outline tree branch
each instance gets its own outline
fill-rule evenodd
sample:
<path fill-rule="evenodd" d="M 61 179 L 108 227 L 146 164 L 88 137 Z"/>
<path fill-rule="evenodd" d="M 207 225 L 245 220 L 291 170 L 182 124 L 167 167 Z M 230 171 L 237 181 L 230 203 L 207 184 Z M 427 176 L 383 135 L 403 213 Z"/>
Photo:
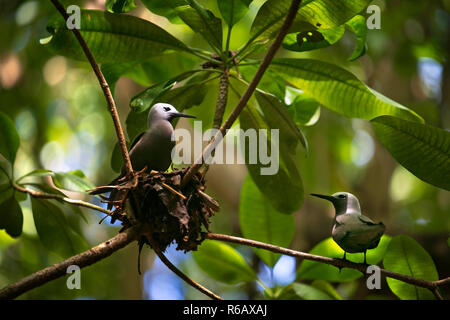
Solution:
<path fill-rule="evenodd" d="M 112 212 L 106 209 L 88 202 L 87 202 L 80 200 L 70 199 L 70 198 L 55 194 L 42 193 L 42 192 L 37 191 L 21 187 L 15 183 L 12 184 L 12 185 L 14 189 L 15 189 L 20 192 L 30 194 L 30 196 L 37 198 L 50 199 L 60 200 L 65 202 L 71 204 L 88 208 L 110 215 L 112 214 Z"/>
<path fill-rule="evenodd" d="M 128 152 L 125 138 L 118 114 L 114 99 L 111 92 L 108 84 L 101 71 L 99 66 L 96 61 L 94 57 L 80 33 L 76 28 L 72 29 L 86 56 L 89 61 L 102 89 L 108 105 L 109 109 L 115 128 L 116 133 L 120 147 L 122 152 L 122 156 L 124 160 L 124 165 L 126 173 L 129 176 L 133 174 L 133 170 Z M 59 2 L 58 0 L 50 0 L 66 21 L 67 21 L 69 17 L 64 8 Z"/>
<path fill-rule="evenodd" d="M 296 15 L 301 2 L 301 0 L 293 0 L 290 7 L 284 22 L 276 38 L 272 44 L 249 85 L 239 101 L 237 105 L 228 118 L 219 130 L 219 131 L 203 151 L 199 157 L 189 168 L 183 178 L 181 184 L 183 187 L 202 166 L 202 160 L 205 154 L 211 154 L 212 149 L 214 146 L 216 139 L 221 139 L 225 136 L 227 129 L 231 128 L 231 127 L 238 117 L 241 112 L 248 102 L 273 58 L 276 52 L 279 48 L 293 21 Z"/>
<path fill-rule="evenodd" d="M 28 291 L 67 274 L 67 268 L 72 265 L 75 265 L 81 268 L 91 265 L 107 257 L 137 239 L 140 233 L 140 226 L 134 226 L 117 235 L 109 240 L 102 243 L 82 253 L 72 257 L 60 263 L 48 267 L 30 275 L 16 282 L 11 284 L 0 290 L 0 300 L 13 299 Z"/>
<path fill-rule="evenodd" d="M 363 263 L 355 263 L 347 260 L 325 257 L 316 255 L 293 250 L 253 240 L 221 234 L 208 233 L 205 239 L 234 243 L 253 247 L 298 258 L 319 262 L 335 266 L 339 268 L 348 268 L 355 269 L 365 274 L 367 269 L 367 265 Z M 449 285 L 450 283 L 450 277 L 435 281 L 428 281 L 397 273 L 380 268 L 380 273 L 385 275 L 385 276 L 428 289 L 439 299 L 443 299 L 442 298 L 438 291 L 438 286 Z"/>

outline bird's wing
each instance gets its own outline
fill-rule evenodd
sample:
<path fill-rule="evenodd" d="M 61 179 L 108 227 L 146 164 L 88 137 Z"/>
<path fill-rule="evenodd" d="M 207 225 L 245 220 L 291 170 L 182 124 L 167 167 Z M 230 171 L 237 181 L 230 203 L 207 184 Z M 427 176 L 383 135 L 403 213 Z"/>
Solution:
<path fill-rule="evenodd" d="M 134 140 L 131 145 L 130 149 L 130 153 L 131 151 L 136 144 L 140 141 L 145 132 L 145 131 L 141 133 L 140 133 Z"/>

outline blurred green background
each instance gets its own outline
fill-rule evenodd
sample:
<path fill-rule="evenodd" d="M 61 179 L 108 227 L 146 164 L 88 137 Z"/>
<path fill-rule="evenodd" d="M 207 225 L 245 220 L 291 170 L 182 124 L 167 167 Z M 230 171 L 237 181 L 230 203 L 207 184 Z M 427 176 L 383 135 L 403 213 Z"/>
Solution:
<path fill-rule="evenodd" d="M 98 185 L 108 183 L 116 175 L 111 168 L 110 161 L 116 139 L 111 119 L 98 83 L 88 64 L 53 55 L 40 44 L 39 39 L 49 36 L 45 28 L 48 17 L 56 11 L 49 1 L 0 0 L 0 110 L 10 116 L 19 131 L 21 143 L 15 166 L 15 177 L 38 168 L 65 171 L 81 169 L 92 183 Z M 306 195 L 313 192 L 326 194 L 344 190 L 354 193 L 359 197 L 364 214 L 387 225 L 387 235 L 407 234 L 416 239 L 432 256 L 441 278 L 450 276 L 450 256 L 447 241 L 450 234 L 450 194 L 421 181 L 399 165 L 375 138 L 368 122 L 345 118 L 322 107 L 316 123 L 303 129 L 310 145 L 310 154 L 302 160 L 302 172 Z M 349 70 L 374 89 L 416 111 L 430 124 L 446 129 L 450 127 L 450 33 L 450 0 L 408 1 L 373 1 L 381 8 L 381 30 L 368 30 L 368 49 L 366 55 L 354 62 L 347 62 L 355 44 L 355 37 L 348 32 L 335 46 L 310 52 L 296 53 L 280 50 L 278 56 L 310 57 L 334 63 Z M 20 299 L 199 299 L 204 297 L 177 278 L 146 248 L 143 252 L 142 260 L 143 276 L 137 274 L 137 244 L 132 244 L 112 256 L 82 271 L 81 290 L 68 290 L 62 278 L 24 294 Z M 24 234 L 16 241 L 0 230 L 0 288 L 62 259 L 44 248 L 37 237 L 28 198 L 22 205 L 24 212 Z M 220 202 L 221 210 L 212 220 L 211 231 L 241 236 L 238 217 L 239 191 L 246 174 L 245 165 L 213 165 L 207 175 L 208 192 Z M 116 85 L 115 98 L 124 127 L 130 99 L 150 84 L 162 81 L 191 68 L 198 62 L 190 56 L 179 54 L 150 59 L 145 65 L 145 78 L 139 83 L 123 76 Z M 307 252 L 320 241 L 330 236 L 333 212 L 330 205 L 307 197 L 301 209 L 295 213 L 296 229 L 290 248 Z M 262 287 L 256 283 L 235 286 L 220 284 L 202 272 L 189 254 L 183 254 L 170 247 L 166 255 L 196 281 L 227 298 L 242 299 L 263 297 Z M 297 260 L 283 256 L 272 270 L 264 265 L 249 248 L 237 247 L 248 263 L 256 269 L 267 286 L 289 283 L 295 279 Z M 89 223 L 74 217 L 72 223 L 78 225 L 87 242 L 82 246 L 86 249 L 115 235 L 120 227 L 110 225 L 107 221 L 99 226 L 100 214 L 83 209 Z M 202 40 L 186 27 L 170 23 L 167 19 L 151 13 L 137 1 L 139 7 L 129 13 L 156 23 L 186 43 L 197 46 Z M 343 298 L 395 298 L 383 280 L 382 289 L 369 293 L 362 280 L 334 285 Z M 253 1 L 248 14 L 234 27 L 231 49 L 236 49 L 246 42 L 252 20 L 263 1 Z M 74 1 L 62 1 L 64 5 L 77 4 L 84 8 L 104 9 L 106 1 Z M 219 17 L 216 1 L 200 1 Z M 210 91 L 212 111 L 218 92 Z M 88 197 L 74 193 L 69 196 L 90 201 Z M 180 126 L 189 126 L 189 122 L 180 122 Z"/>

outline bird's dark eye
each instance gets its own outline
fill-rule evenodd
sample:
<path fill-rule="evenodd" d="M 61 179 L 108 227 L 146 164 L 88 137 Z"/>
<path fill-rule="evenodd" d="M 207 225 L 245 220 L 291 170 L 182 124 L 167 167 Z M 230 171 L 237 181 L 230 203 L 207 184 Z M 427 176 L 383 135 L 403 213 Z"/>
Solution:
<path fill-rule="evenodd" d="M 340 194 L 342 195 L 337 196 L 340 198 L 345 198 L 347 196 Z"/>
<path fill-rule="evenodd" d="M 171 110 L 171 108 L 169 107 L 164 107 L 164 110 L 167 112 Z"/>

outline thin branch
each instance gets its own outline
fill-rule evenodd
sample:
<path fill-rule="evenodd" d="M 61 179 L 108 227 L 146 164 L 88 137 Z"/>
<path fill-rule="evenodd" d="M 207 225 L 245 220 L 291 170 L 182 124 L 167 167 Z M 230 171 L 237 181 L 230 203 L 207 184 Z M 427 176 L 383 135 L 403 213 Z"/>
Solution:
<path fill-rule="evenodd" d="M 301 0 L 293 0 L 290 7 L 284 22 L 276 38 L 272 44 L 249 85 L 239 101 L 237 105 L 213 139 L 207 146 L 199 157 L 189 168 L 183 178 L 181 185 L 184 186 L 201 167 L 203 162 L 202 160 L 205 154 L 210 154 L 215 144 L 214 140 L 221 139 L 225 136 L 227 130 L 231 128 L 232 124 L 234 123 L 252 95 L 265 72 L 272 60 L 276 52 L 279 48 L 293 21 L 297 13 Z"/>
<path fill-rule="evenodd" d="M 116 133 L 120 147 L 122 152 L 122 156 L 124 160 L 124 164 L 125 170 L 128 176 L 131 176 L 133 174 L 133 170 L 128 152 L 125 138 L 118 114 L 114 99 L 110 90 L 109 86 L 100 69 L 100 68 L 78 29 L 74 28 L 72 30 L 74 33 L 84 52 L 91 65 L 93 70 L 97 77 L 100 85 L 102 89 L 108 105 L 114 124 Z M 69 17 L 64 8 L 59 2 L 58 0 L 50 0 L 66 21 L 67 21 Z"/>
<path fill-rule="evenodd" d="M 25 188 L 24 188 L 14 183 L 12 183 L 13 188 L 22 193 L 26 193 L 35 198 L 51 199 L 60 200 L 70 204 L 88 208 L 110 215 L 113 213 L 106 209 L 88 202 L 80 200 L 71 199 L 57 194 L 53 194 L 45 193 Z"/>
<path fill-rule="evenodd" d="M 253 247 L 298 258 L 319 262 L 335 266 L 339 268 L 348 268 L 355 269 L 365 274 L 367 269 L 367 264 L 361 263 L 355 263 L 347 260 L 325 257 L 316 255 L 293 250 L 253 240 L 221 234 L 208 233 L 205 239 L 215 240 L 234 243 Z M 438 287 L 441 286 L 450 284 L 450 277 L 435 281 L 428 281 L 397 273 L 380 268 L 380 273 L 388 277 L 392 278 L 421 287 L 431 290 L 438 299 L 442 299 L 438 291 Z"/>
<path fill-rule="evenodd" d="M 152 235 L 153 233 L 150 226 L 146 225 L 143 231 L 142 235 L 144 235 L 147 239 L 152 248 L 163 263 L 174 273 L 188 284 L 203 293 L 207 296 L 215 300 L 222 300 L 222 298 L 210 291 L 193 280 L 186 275 L 168 260 L 166 256 L 163 254 L 158 246 L 155 242 Z M 140 207 L 136 206 L 136 210 L 140 211 Z"/>
<path fill-rule="evenodd" d="M 30 275 L 16 282 L 11 284 L 0 290 L 0 300 L 13 299 L 28 291 L 38 287 L 50 281 L 61 277 L 67 275 L 67 268 L 72 265 L 75 265 L 81 268 L 91 265 L 109 256 L 137 239 L 140 233 L 140 229 L 138 226 L 134 226 L 117 235 L 109 240 L 102 243 L 80 254 L 74 256 L 60 263 L 48 267 Z"/>

